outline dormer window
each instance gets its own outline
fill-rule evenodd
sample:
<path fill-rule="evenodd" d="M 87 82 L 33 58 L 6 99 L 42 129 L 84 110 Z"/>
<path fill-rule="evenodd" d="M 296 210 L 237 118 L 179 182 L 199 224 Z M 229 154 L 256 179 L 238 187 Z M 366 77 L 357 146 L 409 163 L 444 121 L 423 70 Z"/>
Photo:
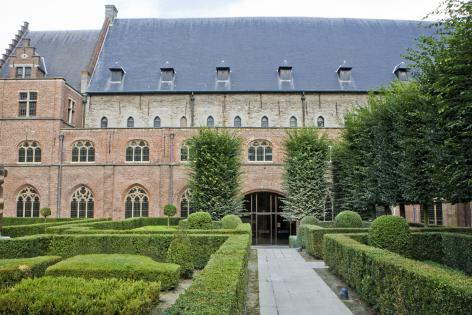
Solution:
<path fill-rule="evenodd" d="M 111 73 L 110 82 L 113 83 L 121 83 L 123 79 L 125 73 L 123 69 L 121 68 L 110 68 Z"/>
<path fill-rule="evenodd" d="M 27 79 L 31 78 L 32 70 L 32 66 L 28 65 L 17 65 L 16 68 L 16 78 L 19 79 Z"/>
<path fill-rule="evenodd" d="M 338 79 L 343 82 L 351 81 L 351 75 L 352 67 L 348 66 L 345 61 L 343 64 L 338 67 L 337 71 Z"/>
<path fill-rule="evenodd" d="M 216 89 L 219 90 L 226 90 L 230 89 L 230 68 L 228 67 L 217 67 L 216 70 Z"/>
<path fill-rule="evenodd" d="M 393 72 L 399 81 L 408 81 L 409 79 L 409 68 L 404 64 L 406 63 L 402 62 L 394 68 Z"/>
<path fill-rule="evenodd" d="M 293 79 L 293 74 L 292 67 L 288 65 L 286 61 L 284 61 L 284 64 L 278 68 L 278 79 L 279 89 L 283 90 L 292 89 L 294 88 Z"/>
<path fill-rule="evenodd" d="M 174 87 L 175 76 L 175 72 L 174 68 L 161 68 L 160 83 L 160 89 L 165 90 L 172 90 Z"/>

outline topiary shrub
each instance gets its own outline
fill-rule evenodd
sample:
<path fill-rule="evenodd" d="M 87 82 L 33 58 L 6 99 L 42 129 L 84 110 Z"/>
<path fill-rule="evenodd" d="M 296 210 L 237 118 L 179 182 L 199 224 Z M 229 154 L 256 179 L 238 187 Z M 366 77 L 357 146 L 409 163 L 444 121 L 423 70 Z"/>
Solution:
<path fill-rule="evenodd" d="M 184 229 L 188 229 L 189 227 L 188 219 L 183 219 L 185 220 L 180 220 L 178 224 L 178 227 Z"/>
<path fill-rule="evenodd" d="M 315 225 L 315 224 L 319 223 L 319 221 L 315 216 L 309 215 L 301 219 L 300 224 L 300 225 L 307 224 Z"/>
<path fill-rule="evenodd" d="M 41 208 L 40 211 L 41 216 L 44 218 L 44 222 L 46 222 L 46 218 L 51 215 L 51 209 L 49 208 Z"/>
<path fill-rule="evenodd" d="M 362 228 L 362 219 L 360 215 L 356 212 L 352 211 L 341 211 L 335 218 L 335 227 L 338 228 Z"/>
<path fill-rule="evenodd" d="M 242 221 L 240 217 L 236 215 L 232 214 L 230 215 L 226 215 L 222 218 L 221 223 L 222 221 L 222 228 L 225 229 L 234 229 L 240 224 L 242 224 Z"/>
<path fill-rule="evenodd" d="M 374 220 L 370 228 L 368 237 L 369 245 L 394 252 L 402 255 L 406 255 L 409 252 L 411 240 L 411 236 L 408 223 L 403 217 L 388 215 L 383 215 Z"/>
<path fill-rule="evenodd" d="M 167 254 L 166 261 L 169 263 L 173 263 L 181 266 L 181 276 L 185 278 L 191 278 L 193 273 L 194 263 L 192 259 L 193 255 L 192 250 L 192 246 L 190 240 L 186 234 L 184 233 L 182 229 L 178 229 L 168 249 Z"/>
<path fill-rule="evenodd" d="M 188 228 L 191 229 L 197 229 L 208 230 L 213 228 L 213 225 L 211 215 L 206 212 L 201 211 L 190 214 L 188 218 Z"/>
<path fill-rule="evenodd" d="M 168 226 L 170 226 L 170 217 L 174 216 L 176 214 L 177 210 L 175 206 L 176 205 L 170 204 L 166 204 L 164 208 L 164 213 L 167 217 L 168 221 L 167 219 Z"/>

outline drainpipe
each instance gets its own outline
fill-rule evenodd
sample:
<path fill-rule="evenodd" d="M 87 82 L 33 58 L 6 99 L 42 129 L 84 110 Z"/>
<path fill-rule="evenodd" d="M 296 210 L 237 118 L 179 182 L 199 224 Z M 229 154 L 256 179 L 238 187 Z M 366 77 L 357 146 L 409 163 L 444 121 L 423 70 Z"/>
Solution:
<path fill-rule="evenodd" d="M 56 217 L 59 218 L 61 217 L 61 209 L 62 181 L 62 176 L 63 160 L 64 134 L 60 132 L 59 139 L 59 162 L 58 166 L 57 185 L 57 193 L 56 208 L 57 210 Z"/>
<path fill-rule="evenodd" d="M 168 204 L 172 204 L 173 198 L 173 178 L 174 150 L 174 140 L 175 134 L 171 132 L 170 137 L 170 147 L 169 176 L 168 198 Z"/>
<path fill-rule="evenodd" d="M 194 92 L 192 92 L 190 98 L 190 106 L 191 116 L 190 127 L 194 127 L 194 121 L 195 105 L 195 101 Z"/>
<path fill-rule="evenodd" d="M 306 117 L 305 119 L 306 107 L 306 101 L 305 94 L 302 90 L 301 102 L 302 108 L 302 126 L 305 127 L 305 123 Z"/>

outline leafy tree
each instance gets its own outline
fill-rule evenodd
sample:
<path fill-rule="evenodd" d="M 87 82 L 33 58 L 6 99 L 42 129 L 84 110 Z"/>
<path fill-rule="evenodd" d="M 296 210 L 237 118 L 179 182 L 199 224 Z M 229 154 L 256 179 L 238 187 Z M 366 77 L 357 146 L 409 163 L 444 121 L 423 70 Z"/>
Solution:
<path fill-rule="evenodd" d="M 326 177 L 328 166 L 329 142 L 324 136 L 319 136 L 315 128 L 303 128 L 289 131 L 286 139 L 283 144 L 285 152 L 283 183 L 287 196 L 283 201 L 283 213 L 284 217 L 290 220 L 294 219 L 299 220 L 310 214 L 321 219 L 324 208 L 324 203 L 327 191 L 327 181 Z"/>
<path fill-rule="evenodd" d="M 175 216 L 175 215 L 177 211 L 176 206 L 172 204 L 168 204 L 164 206 L 164 214 L 167 216 L 168 220 L 168 226 L 170 226 L 170 217 Z"/>
<path fill-rule="evenodd" d="M 423 93 L 430 97 L 430 101 L 435 103 L 438 116 L 437 123 L 438 127 L 437 132 L 442 141 L 439 168 L 444 171 L 438 173 L 443 197 L 453 202 L 472 201 L 472 58 L 472 1 L 446 0 L 432 15 L 438 14 L 446 17 L 434 25 L 434 31 L 432 35 L 422 37 L 419 41 L 417 49 L 410 51 L 407 57 L 412 61 L 415 74 Z"/>
<path fill-rule="evenodd" d="M 202 128 L 197 135 L 188 140 L 189 149 L 192 153 L 192 158 L 189 165 L 190 171 L 189 187 L 191 191 L 190 201 L 195 210 L 209 212 L 214 220 L 218 220 L 227 214 L 237 214 L 241 212 L 243 205 L 243 200 L 240 193 L 241 157 L 241 149 L 242 141 L 239 137 L 232 135 L 225 131 L 219 131 L 215 129 Z"/>
<path fill-rule="evenodd" d="M 51 215 L 51 209 L 49 208 L 41 208 L 40 211 L 41 216 L 43 217 L 45 222 L 46 222 L 46 218 Z"/>

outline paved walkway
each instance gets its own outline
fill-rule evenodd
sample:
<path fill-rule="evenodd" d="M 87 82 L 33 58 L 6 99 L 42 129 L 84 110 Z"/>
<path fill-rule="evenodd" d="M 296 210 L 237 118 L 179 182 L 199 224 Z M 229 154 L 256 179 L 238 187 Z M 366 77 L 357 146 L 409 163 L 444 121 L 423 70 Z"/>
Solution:
<path fill-rule="evenodd" d="M 306 262 L 295 249 L 287 248 L 265 248 L 257 247 L 258 259 L 260 315 L 309 315 L 347 315 L 352 313 L 334 293 L 312 268 L 314 264 Z"/>

